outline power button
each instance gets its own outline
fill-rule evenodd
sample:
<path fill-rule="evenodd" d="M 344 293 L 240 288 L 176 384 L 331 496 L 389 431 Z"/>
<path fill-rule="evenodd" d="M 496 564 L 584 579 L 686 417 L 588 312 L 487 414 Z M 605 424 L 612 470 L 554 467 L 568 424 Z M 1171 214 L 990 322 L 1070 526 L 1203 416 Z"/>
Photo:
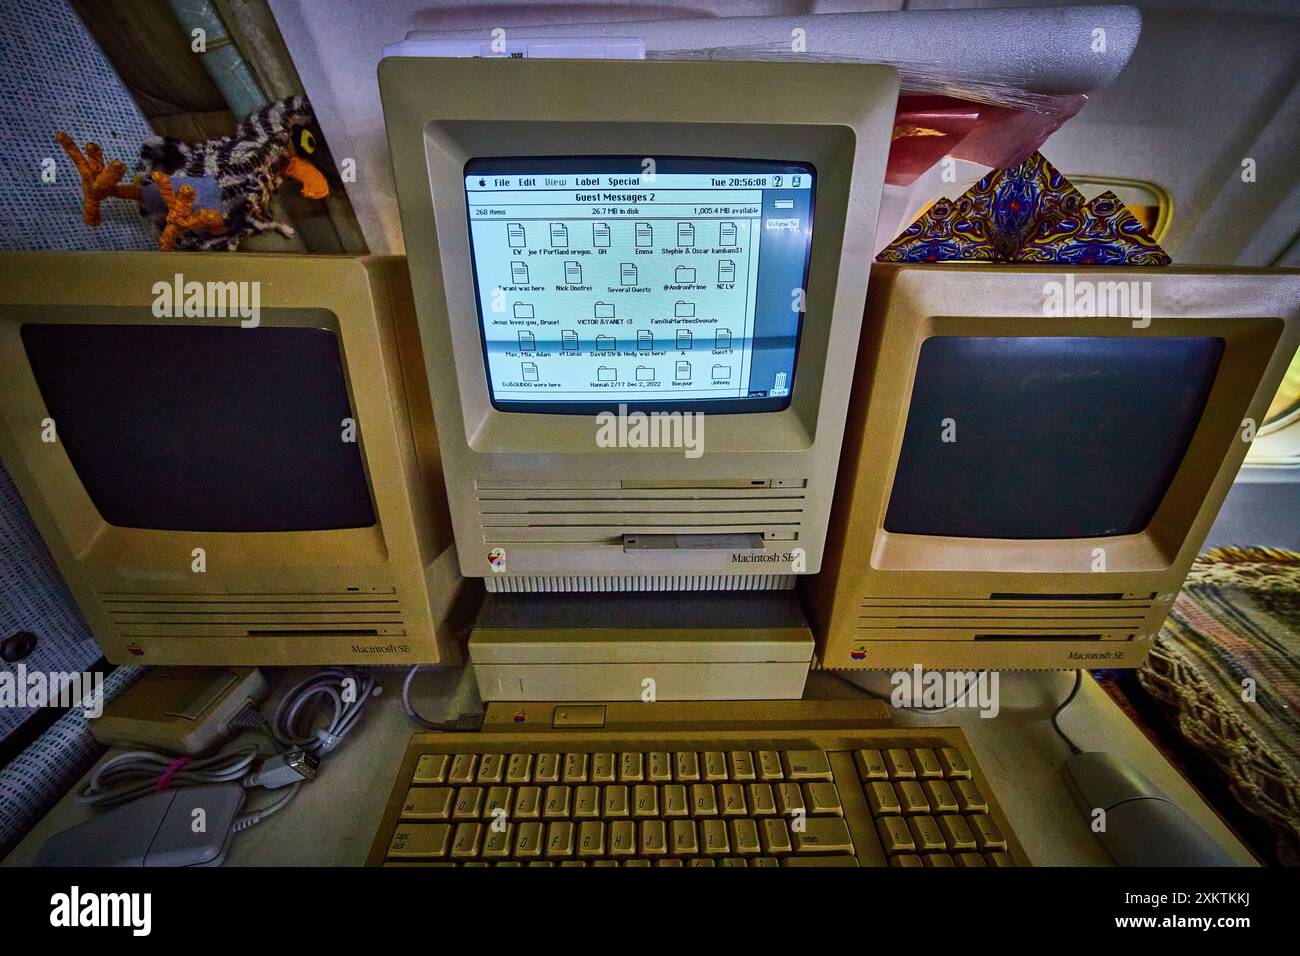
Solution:
<path fill-rule="evenodd" d="M 553 728 L 603 728 L 605 721 L 605 705 L 560 705 L 555 708 L 553 719 Z"/>

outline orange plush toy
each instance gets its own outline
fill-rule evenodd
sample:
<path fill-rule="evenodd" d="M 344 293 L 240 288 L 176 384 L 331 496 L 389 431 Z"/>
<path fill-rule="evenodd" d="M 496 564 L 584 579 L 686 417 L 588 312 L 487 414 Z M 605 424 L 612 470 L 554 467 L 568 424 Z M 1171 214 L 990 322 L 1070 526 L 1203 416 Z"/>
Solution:
<path fill-rule="evenodd" d="M 213 209 L 201 209 L 197 212 L 193 211 L 196 193 L 192 186 L 184 185 L 174 191 L 169 177 L 162 172 L 154 171 L 151 177 L 167 210 L 165 224 L 159 240 L 159 250 L 170 251 L 174 249 L 180 236 L 192 230 L 201 230 L 213 235 L 222 235 L 226 230 L 226 223 L 221 213 Z"/>
<path fill-rule="evenodd" d="M 105 165 L 101 147 L 93 142 L 86 142 L 84 155 L 68 134 L 60 131 L 56 135 L 56 140 L 71 160 L 81 179 L 83 192 L 83 219 L 88 226 L 98 226 L 101 221 L 100 204 L 103 199 L 110 197 L 141 201 L 141 187 L 138 180 L 124 185 L 120 183 L 126 172 L 126 165 L 119 159 Z"/>

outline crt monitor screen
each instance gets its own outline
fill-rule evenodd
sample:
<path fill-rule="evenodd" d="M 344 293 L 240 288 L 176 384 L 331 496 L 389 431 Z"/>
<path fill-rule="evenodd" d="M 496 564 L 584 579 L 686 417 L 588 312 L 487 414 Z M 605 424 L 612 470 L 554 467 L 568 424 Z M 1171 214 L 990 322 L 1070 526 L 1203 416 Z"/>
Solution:
<path fill-rule="evenodd" d="M 618 157 L 471 159 L 464 171 L 472 259 L 487 380 L 493 405 L 501 411 L 589 414 L 625 403 L 632 410 L 682 410 L 727 413 L 778 411 L 788 406 L 795 375 L 810 249 L 816 171 L 810 164 L 748 160 L 662 158 Z"/>
<path fill-rule="evenodd" d="M 1179 468 L 1203 412 L 1224 349 L 1222 338 L 1000 337 L 937 336 L 926 339 L 921 348 L 901 451 L 884 525 L 889 533 L 1001 539 L 1065 539 L 1134 534 L 1146 528 Z"/>
<path fill-rule="evenodd" d="M 376 521 L 354 429 L 343 422 L 352 417 L 337 339 L 332 331 L 317 328 L 67 324 L 26 324 L 21 333 L 30 364 L 59 441 L 101 518 L 112 525 L 140 529 L 206 532 L 284 532 L 369 527 Z"/>

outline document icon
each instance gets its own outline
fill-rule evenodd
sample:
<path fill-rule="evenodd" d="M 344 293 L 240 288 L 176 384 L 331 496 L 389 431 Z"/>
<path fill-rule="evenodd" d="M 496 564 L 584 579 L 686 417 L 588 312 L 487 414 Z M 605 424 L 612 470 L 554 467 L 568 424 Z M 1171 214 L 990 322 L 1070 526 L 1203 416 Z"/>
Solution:
<path fill-rule="evenodd" d="M 524 285 L 529 284 L 529 271 L 526 263 L 519 261 L 511 261 L 511 271 L 512 283 L 516 285 Z"/>
<path fill-rule="evenodd" d="M 550 242 L 552 247 L 568 247 L 568 236 L 567 227 L 562 223 L 550 223 Z"/>
<path fill-rule="evenodd" d="M 655 377 L 654 368 L 643 366 L 637 366 L 636 371 L 636 381 L 654 381 Z"/>
<path fill-rule="evenodd" d="M 652 332 L 645 330 L 640 330 L 637 334 L 637 346 L 639 350 L 652 350 L 654 346 L 654 338 Z"/>
<path fill-rule="evenodd" d="M 679 381 L 689 381 L 691 378 L 691 367 L 690 362 L 682 360 L 676 361 L 675 379 Z"/>
<path fill-rule="evenodd" d="M 611 303 L 597 301 L 594 306 L 594 318 L 615 318 L 615 306 Z"/>
<path fill-rule="evenodd" d="M 675 304 L 675 317 L 682 318 L 695 316 L 695 304 L 692 302 L 687 302 L 683 300 L 677 300 Z"/>
<path fill-rule="evenodd" d="M 620 263 L 620 284 L 623 286 L 636 286 L 638 278 L 636 266 L 632 263 Z"/>
<path fill-rule="evenodd" d="M 522 367 L 523 381 L 534 382 L 539 380 L 538 366 L 533 362 L 523 362 Z"/>
<path fill-rule="evenodd" d="M 564 330 L 562 333 L 562 350 L 577 350 L 579 346 L 579 342 L 577 332 L 570 330 Z"/>
<path fill-rule="evenodd" d="M 596 340 L 596 351 L 611 351 L 616 349 L 616 340 L 614 336 L 606 335 L 597 335 Z"/>
<path fill-rule="evenodd" d="M 733 222 L 720 222 L 720 232 L 719 245 L 724 246 L 734 246 L 737 242 L 737 225 Z"/>
<path fill-rule="evenodd" d="M 688 247 L 694 245 L 695 238 L 694 227 L 690 222 L 679 222 L 677 226 L 677 245 L 680 247 Z"/>
<path fill-rule="evenodd" d="M 509 222 L 507 225 L 508 244 L 510 248 L 522 248 L 526 246 L 525 235 L 525 230 L 523 224 L 518 222 Z"/>
<path fill-rule="evenodd" d="M 601 222 L 593 222 L 593 246 L 598 247 L 606 247 L 610 246 L 611 238 L 611 232 L 608 224 Z"/>
<path fill-rule="evenodd" d="M 519 349 L 522 351 L 530 351 L 535 350 L 535 338 L 534 333 L 527 331 L 518 331 L 518 337 Z"/>
<path fill-rule="evenodd" d="M 643 222 L 638 222 L 635 226 L 635 243 L 636 247 L 651 247 L 653 243 L 653 233 L 651 224 Z"/>
<path fill-rule="evenodd" d="M 715 380 L 729 380 L 731 376 L 731 365 L 714 364 L 712 368 L 712 378 Z"/>
<path fill-rule="evenodd" d="M 600 366 L 597 371 L 598 375 L 598 380 L 604 382 L 611 382 L 617 380 L 616 370 L 612 367 Z"/>
<path fill-rule="evenodd" d="M 675 272 L 675 277 L 674 281 L 679 284 L 691 284 L 696 282 L 696 270 L 694 267 L 682 266 L 677 266 Z"/>
<path fill-rule="evenodd" d="M 564 280 L 567 285 L 581 285 L 583 280 L 581 265 L 576 261 L 567 259 L 564 263 Z"/>
<path fill-rule="evenodd" d="M 730 329 L 720 328 L 715 332 L 715 343 L 714 348 L 719 350 L 731 348 L 732 335 Z"/>
<path fill-rule="evenodd" d="M 690 330 L 679 329 L 676 333 L 676 348 L 679 350 L 691 350 L 693 343 L 693 336 Z"/>
<path fill-rule="evenodd" d="M 534 308 L 532 304 L 520 302 L 513 303 L 513 312 L 514 318 L 521 319 L 530 319 L 534 318 Z"/>
<path fill-rule="evenodd" d="M 718 267 L 718 283 L 735 283 L 736 271 L 735 261 L 728 259 L 719 260 Z"/>

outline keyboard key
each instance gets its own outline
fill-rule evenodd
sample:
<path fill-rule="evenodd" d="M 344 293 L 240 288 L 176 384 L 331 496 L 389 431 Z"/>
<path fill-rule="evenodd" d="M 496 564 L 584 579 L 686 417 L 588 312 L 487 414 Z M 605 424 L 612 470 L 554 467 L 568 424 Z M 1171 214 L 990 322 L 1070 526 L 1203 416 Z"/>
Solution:
<path fill-rule="evenodd" d="M 928 748 L 914 748 L 911 753 L 912 759 L 920 778 L 925 779 L 942 778 L 945 773 L 934 751 Z"/>
<path fill-rule="evenodd" d="M 449 824 L 399 824 L 395 830 L 387 852 L 388 859 L 404 860 L 438 859 L 446 856 L 449 850 L 452 830 Z"/>
<path fill-rule="evenodd" d="M 718 794 L 721 812 L 724 817 L 730 817 L 745 816 L 747 812 L 743 786 L 735 783 L 728 783 L 718 786 Z"/>
<path fill-rule="evenodd" d="M 681 859 L 671 858 L 664 858 L 654 862 L 655 867 L 669 868 L 667 867 L 683 868 L 684 864 Z"/>
<path fill-rule="evenodd" d="M 530 783 L 533 755 L 529 753 L 515 753 L 510 756 L 507 766 L 505 779 L 508 784 L 517 785 Z"/>
<path fill-rule="evenodd" d="M 502 782 L 504 772 L 505 758 L 503 754 L 497 753 L 488 753 L 482 755 L 479 762 L 476 779 L 479 784 L 496 784 Z"/>
<path fill-rule="evenodd" d="M 910 779 L 916 779 L 916 771 L 907 750 L 899 748 L 890 748 L 885 751 L 884 756 L 891 778 L 895 780 Z"/>
<path fill-rule="evenodd" d="M 947 747 L 941 749 L 938 754 L 939 759 L 944 771 L 945 776 L 952 778 L 971 778 L 971 771 L 961 752 L 957 748 Z"/>
<path fill-rule="evenodd" d="M 605 823 L 598 821 L 584 821 L 579 825 L 578 840 L 578 855 L 582 857 L 602 857 L 605 852 Z"/>
<path fill-rule="evenodd" d="M 561 861 L 559 865 L 562 867 L 567 867 L 571 868 L 576 867 L 585 867 L 589 864 L 584 860 L 566 859 Z"/>
<path fill-rule="evenodd" d="M 919 815 L 910 818 L 908 822 L 917 844 L 919 850 L 924 851 L 941 851 L 947 848 L 945 836 L 932 816 L 924 815 Z"/>
<path fill-rule="evenodd" d="M 560 755 L 556 753 L 541 753 L 536 756 L 536 763 L 534 775 L 534 782 L 541 784 L 553 784 L 559 782 L 560 764 Z"/>
<path fill-rule="evenodd" d="M 930 853 L 923 856 L 923 862 L 925 866 L 933 868 L 951 868 L 956 866 L 955 862 L 949 854 L 945 853 Z"/>
<path fill-rule="evenodd" d="M 666 783 L 672 781 L 672 762 L 671 755 L 666 752 L 651 752 L 648 756 L 648 762 L 647 779 L 653 783 Z"/>
<path fill-rule="evenodd" d="M 671 822 L 670 834 L 671 842 L 671 851 L 674 856 L 692 856 L 699 852 L 697 833 L 694 821 L 677 819 Z"/>
<path fill-rule="evenodd" d="M 629 796 L 627 786 L 620 784 L 605 787 L 603 791 L 604 802 L 603 815 L 606 819 L 626 818 L 629 814 Z"/>
<path fill-rule="evenodd" d="M 477 755 L 473 754 L 458 754 L 453 759 L 448 773 L 447 782 L 454 784 L 468 784 L 474 781 L 474 770 L 476 765 Z"/>
<path fill-rule="evenodd" d="M 726 821 L 719 819 L 704 819 L 699 823 L 702 851 L 707 855 L 716 856 L 725 855 L 731 853 Z"/>
<path fill-rule="evenodd" d="M 761 846 L 757 823 L 752 819 L 745 818 L 730 820 L 731 843 L 734 852 L 743 856 L 757 855 L 761 850 Z"/>
<path fill-rule="evenodd" d="M 591 861 L 591 867 L 619 867 L 620 865 L 619 861 L 608 859 L 599 859 Z"/>
<path fill-rule="evenodd" d="M 483 843 L 482 855 L 486 859 L 503 859 L 510 855 L 511 845 L 513 834 L 511 825 L 507 823 L 500 828 L 489 825 Z"/>
<path fill-rule="evenodd" d="M 653 861 L 642 859 L 627 859 L 622 864 L 623 867 L 650 867 L 654 865 Z"/>
<path fill-rule="evenodd" d="M 965 779 L 956 779 L 952 781 L 952 786 L 955 792 L 960 810 L 964 813 L 987 812 L 988 805 L 972 781 Z"/>
<path fill-rule="evenodd" d="M 865 791 L 872 813 L 878 816 L 885 814 L 898 814 L 902 812 L 902 808 L 892 784 L 887 781 L 872 781 L 866 784 Z"/>
<path fill-rule="evenodd" d="M 418 759 L 412 783 L 425 785 L 430 784 L 437 784 L 445 782 L 451 758 L 445 754 L 429 754 L 422 756 Z"/>
<path fill-rule="evenodd" d="M 898 794 L 905 813 L 928 813 L 930 809 L 929 803 L 920 784 L 914 780 L 901 780 L 895 783 L 895 788 Z"/>
<path fill-rule="evenodd" d="M 640 823 L 640 855 L 646 857 L 657 857 L 666 855 L 668 851 L 666 827 L 664 820 L 645 820 Z"/>
<path fill-rule="evenodd" d="M 905 819 L 899 816 L 882 816 L 876 820 L 877 829 L 886 853 L 891 854 L 910 852 L 914 852 L 916 847 L 915 839 Z"/>
<path fill-rule="evenodd" d="M 804 802 L 802 791 L 798 784 L 794 783 L 783 782 L 776 785 L 777 803 L 779 814 L 789 817 L 799 813 L 806 812 L 806 806 Z"/>
<path fill-rule="evenodd" d="M 670 784 L 662 787 L 662 814 L 665 818 L 684 817 L 689 815 L 688 797 L 686 787 L 680 784 Z"/>
<path fill-rule="evenodd" d="M 728 755 L 728 765 L 730 780 L 738 782 L 747 782 L 756 780 L 757 776 L 753 756 L 749 751 L 731 751 Z"/>
<path fill-rule="evenodd" d="M 711 816 L 717 816 L 718 810 L 715 787 L 710 784 L 693 784 L 690 791 L 691 807 L 692 816 L 698 817 Z"/>
<path fill-rule="evenodd" d="M 685 751 L 687 752 L 677 752 L 674 757 L 675 766 L 674 771 L 676 781 L 681 783 L 700 781 L 700 774 L 698 756 L 695 752 Z"/>
<path fill-rule="evenodd" d="M 725 857 L 717 860 L 718 867 L 743 868 L 747 866 L 746 860 L 738 857 Z"/>
<path fill-rule="evenodd" d="M 568 821 L 556 821 L 547 825 L 547 842 L 545 854 L 548 858 L 563 858 L 573 855 L 575 848 L 575 825 Z"/>
<path fill-rule="evenodd" d="M 493 786 L 487 790 L 486 798 L 484 802 L 484 818 L 489 821 L 498 817 L 509 818 L 513 794 L 512 788 L 505 786 Z"/>
<path fill-rule="evenodd" d="M 899 867 L 908 867 L 917 868 L 924 867 L 924 864 L 919 856 L 912 854 L 901 854 L 890 858 L 890 862 L 892 866 Z"/>
<path fill-rule="evenodd" d="M 619 764 L 619 783 L 639 782 L 644 779 L 643 764 L 644 766 L 643 754 L 639 752 L 625 752 L 620 755 Z"/>
<path fill-rule="evenodd" d="M 782 862 L 787 867 L 855 867 L 859 865 L 855 857 L 844 855 L 810 855 L 789 857 Z"/>
<path fill-rule="evenodd" d="M 766 783 L 750 784 L 747 789 L 749 800 L 749 812 L 755 816 L 767 816 L 777 813 L 774 793 L 771 785 Z"/>
<path fill-rule="evenodd" d="M 997 825 L 990 816 L 980 814 L 968 816 L 967 820 L 974 833 L 977 845 L 981 851 L 998 850 L 1005 850 L 1007 846 L 1006 840 Z"/>
<path fill-rule="evenodd" d="M 686 864 L 689 867 L 707 867 L 711 868 L 716 866 L 716 860 L 704 857 L 698 857 L 689 860 Z"/>
<path fill-rule="evenodd" d="M 562 775 L 563 782 L 567 784 L 586 782 L 587 778 L 588 755 L 584 753 L 567 753 L 564 759 Z"/>
<path fill-rule="evenodd" d="M 758 751 L 758 776 L 761 781 L 774 781 L 783 779 L 784 775 L 779 753 L 775 751 Z"/>
<path fill-rule="evenodd" d="M 451 858 L 461 860 L 474 858 L 478 855 L 484 829 L 481 823 L 461 823 L 456 826 L 451 851 Z"/>
<path fill-rule="evenodd" d="M 615 755 L 611 752 L 593 753 L 591 763 L 590 782 L 594 784 L 611 784 L 616 782 L 616 770 Z"/>
<path fill-rule="evenodd" d="M 639 818 L 659 817 L 658 787 L 650 784 L 640 784 L 632 787 L 632 816 Z"/>
<path fill-rule="evenodd" d="M 943 780 L 926 780 L 923 785 L 923 789 L 934 813 L 955 813 L 959 809 L 956 797 L 947 781 Z"/>
<path fill-rule="evenodd" d="M 601 795 L 599 787 L 591 785 L 577 787 L 574 792 L 573 816 L 577 819 L 598 819 L 601 814 Z"/>
<path fill-rule="evenodd" d="M 408 791 L 401 810 L 401 820 L 422 820 L 429 821 L 450 819 L 454 793 L 453 788 L 443 787 L 410 787 Z"/>
<path fill-rule="evenodd" d="M 879 750 L 873 749 L 862 749 L 855 752 L 855 763 L 857 767 L 860 780 L 864 781 L 877 780 L 887 780 L 889 775 L 884 759 Z"/>
<path fill-rule="evenodd" d="M 515 819 L 522 820 L 536 819 L 540 817 L 541 793 L 541 788 L 536 786 L 523 786 L 516 790 L 514 811 L 513 815 Z"/>
<path fill-rule="evenodd" d="M 570 809 L 571 788 L 564 786 L 554 785 L 546 788 L 542 813 L 543 819 L 554 820 L 568 818 Z"/>
<path fill-rule="evenodd" d="M 724 753 L 713 751 L 703 753 L 703 779 L 707 782 L 722 782 L 728 779 L 727 765 Z"/>
<path fill-rule="evenodd" d="M 792 852 L 793 848 L 786 822 L 780 818 L 766 818 L 761 821 L 759 828 L 761 844 L 765 855 L 772 856 L 783 856 Z"/>
<path fill-rule="evenodd" d="M 519 824 L 514 849 L 514 857 L 526 860 L 539 857 L 543 851 L 542 839 L 544 835 L 543 824 L 531 821 Z"/>
<path fill-rule="evenodd" d="M 803 784 L 803 791 L 806 810 L 809 815 L 824 815 L 843 816 L 843 810 L 837 789 L 833 783 L 815 782 Z"/>
<path fill-rule="evenodd" d="M 621 819 L 609 823 L 607 828 L 608 852 L 611 857 L 626 857 L 633 856 L 636 851 L 636 838 L 635 825 L 631 820 Z"/>
<path fill-rule="evenodd" d="M 987 865 L 991 867 L 1006 868 L 1014 867 L 1016 865 L 1011 855 L 1004 851 L 985 853 L 985 858 Z"/>
<path fill-rule="evenodd" d="M 833 780 L 828 759 L 824 751 L 817 750 L 807 751 L 788 751 L 784 753 L 786 776 L 789 780 L 820 780 L 829 781 Z"/>
<path fill-rule="evenodd" d="M 941 815 L 938 819 L 939 826 L 945 837 L 946 845 L 949 850 L 959 851 L 974 850 L 976 846 L 975 838 L 964 818 L 957 815 Z"/>
<path fill-rule="evenodd" d="M 980 854 L 971 852 L 956 854 L 954 858 L 957 867 L 970 868 L 981 868 L 986 866 L 986 862 Z"/>
<path fill-rule="evenodd" d="M 481 815 L 485 791 L 479 787 L 462 787 L 457 791 L 456 800 L 453 812 L 453 819 L 460 820 L 477 820 Z"/>
<path fill-rule="evenodd" d="M 749 861 L 751 867 L 779 867 L 779 862 L 776 858 L 768 856 L 753 858 Z"/>

